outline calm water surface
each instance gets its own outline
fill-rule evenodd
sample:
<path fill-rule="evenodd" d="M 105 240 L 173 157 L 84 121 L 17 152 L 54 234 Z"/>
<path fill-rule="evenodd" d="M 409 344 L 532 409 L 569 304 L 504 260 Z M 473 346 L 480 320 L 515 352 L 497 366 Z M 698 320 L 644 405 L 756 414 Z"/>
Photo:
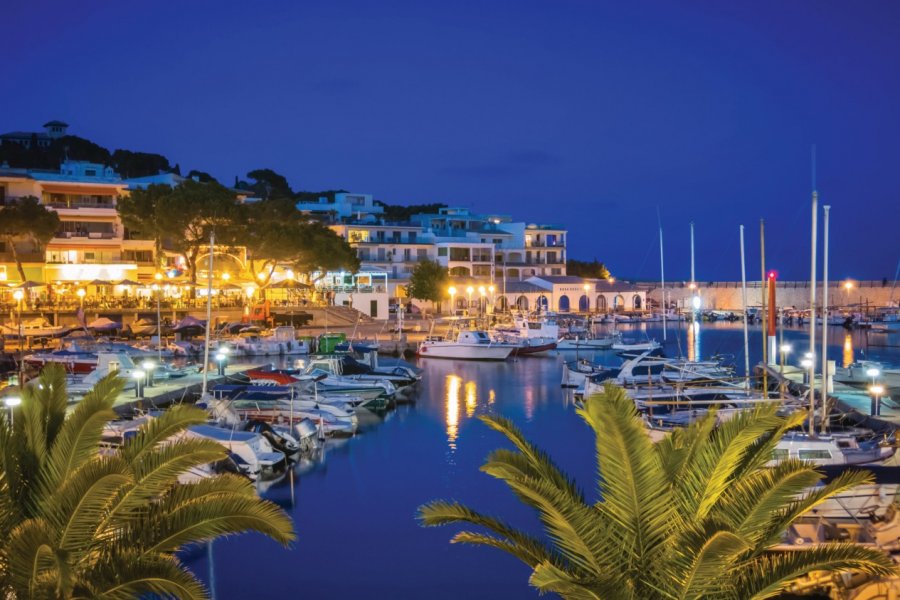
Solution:
<path fill-rule="evenodd" d="M 186 554 L 186 563 L 212 587 L 216 600 L 265 597 L 435 599 L 537 598 L 527 584 L 529 569 L 511 557 L 491 549 L 448 544 L 457 527 L 423 529 L 413 520 L 418 505 L 436 498 L 455 499 L 526 529 L 539 531 L 537 519 L 500 483 L 478 471 L 489 451 L 504 445 L 502 438 L 478 421 L 477 415 L 501 414 L 513 420 L 529 438 L 548 451 L 562 468 L 574 475 L 591 498 L 594 494 L 593 444 L 589 431 L 573 410 L 568 393 L 560 388 L 562 358 L 554 356 L 494 364 L 431 359 L 418 362 L 425 370 L 416 403 L 399 407 L 379 423 L 370 425 L 355 438 L 328 445 L 321 461 L 302 465 L 263 494 L 281 505 L 293 516 L 299 540 L 288 550 L 258 535 L 243 535 Z M 667 354 L 705 357 L 728 353 L 743 374 L 743 338 L 741 324 L 716 323 L 668 328 Z M 900 338 L 830 328 L 828 357 L 842 363 L 864 356 L 900 365 L 900 348 L 883 346 L 887 342 L 900 345 Z M 797 328 L 785 330 L 785 340 L 795 345 L 794 358 L 806 349 L 807 332 Z M 637 325 L 625 336 L 663 339 L 660 324 Z M 753 365 L 761 356 L 760 328 L 751 326 L 750 357 Z M 604 352 L 594 355 L 599 362 L 617 363 L 614 354 Z"/>

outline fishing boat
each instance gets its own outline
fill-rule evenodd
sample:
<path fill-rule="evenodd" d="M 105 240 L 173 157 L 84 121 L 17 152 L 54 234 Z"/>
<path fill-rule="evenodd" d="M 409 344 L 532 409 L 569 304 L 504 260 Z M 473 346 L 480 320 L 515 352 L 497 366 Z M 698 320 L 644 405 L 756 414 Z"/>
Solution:
<path fill-rule="evenodd" d="M 557 348 L 559 336 L 559 327 L 554 319 L 545 317 L 541 318 L 530 318 L 524 315 L 516 315 L 513 319 L 513 324 L 497 327 L 490 332 L 498 343 L 514 346 L 513 356 L 531 356 L 546 355 Z"/>
<path fill-rule="evenodd" d="M 420 357 L 468 360 L 491 361 L 502 361 L 507 359 L 513 352 L 515 348 L 509 345 L 499 344 L 493 341 L 487 332 L 480 330 L 471 330 L 467 329 L 460 331 L 455 340 L 446 339 L 441 336 L 428 336 L 419 346 L 417 353 Z"/>

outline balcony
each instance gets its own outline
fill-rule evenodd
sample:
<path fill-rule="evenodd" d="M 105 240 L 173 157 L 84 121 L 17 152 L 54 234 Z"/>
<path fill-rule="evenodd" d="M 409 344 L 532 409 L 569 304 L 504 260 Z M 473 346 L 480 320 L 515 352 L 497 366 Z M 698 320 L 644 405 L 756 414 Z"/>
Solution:
<path fill-rule="evenodd" d="M 61 231 L 54 234 L 54 239 L 68 239 L 91 240 L 111 240 L 116 239 L 116 234 L 112 232 L 65 231 Z"/>

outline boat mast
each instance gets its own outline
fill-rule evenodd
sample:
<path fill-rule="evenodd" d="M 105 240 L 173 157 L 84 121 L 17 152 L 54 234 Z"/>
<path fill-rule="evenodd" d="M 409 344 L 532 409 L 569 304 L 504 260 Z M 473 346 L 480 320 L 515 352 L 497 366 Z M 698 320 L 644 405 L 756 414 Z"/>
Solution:
<path fill-rule="evenodd" d="M 822 402 L 821 407 L 821 416 L 820 431 L 824 436 L 826 432 L 828 411 L 827 394 L 828 371 L 827 350 L 828 306 L 828 275 L 829 241 L 829 205 L 823 205 L 824 216 L 823 229 L 823 272 L 822 277 L 823 287 L 822 310 L 823 314 L 822 337 L 821 345 L 822 377 L 820 397 Z"/>
<path fill-rule="evenodd" d="M 812 200 L 811 213 L 812 217 L 811 230 L 811 264 L 810 287 L 810 314 L 809 359 L 810 365 L 808 374 L 809 378 L 808 388 L 809 394 L 809 435 L 815 435 L 814 419 L 815 407 L 815 336 L 816 270 L 817 230 L 817 214 L 818 196 L 816 188 L 816 149 L 814 144 L 812 150 Z"/>
<path fill-rule="evenodd" d="M 665 288 L 664 265 L 663 236 L 663 232 L 661 224 L 659 228 L 660 250 L 661 285 L 662 291 L 662 299 L 663 309 L 662 313 L 663 331 L 663 341 L 666 342 L 667 338 L 666 313 L 667 308 L 666 305 Z"/>
<path fill-rule="evenodd" d="M 207 289 L 206 324 L 205 333 L 204 356 L 204 364 L 202 384 L 201 398 L 205 399 L 207 395 L 210 341 L 212 304 L 211 300 L 212 296 L 212 278 L 213 270 L 214 238 L 214 231 L 210 232 L 210 242 L 208 264 Z"/>
<path fill-rule="evenodd" d="M 744 233 L 744 226 L 740 224 L 741 269 L 742 279 L 743 324 L 744 336 L 744 351 L 745 373 L 746 387 L 749 393 L 750 385 L 749 347 L 747 303 L 746 271 L 745 264 Z"/>
<path fill-rule="evenodd" d="M 761 329 L 762 333 L 762 389 L 764 397 L 768 398 L 768 390 L 767 369 L 768 365 L 767 354 L 767 348 L 768 344 L 767 337 L 767 312 L 772 308 L 767 306 L 767 290 L 766 285 L 767 281 L 765 267 L 765 247 L 764 224 L 764 219 L 760 219 L 761 283 L 760 293 L 761 297 L 762 313 L 762 325 Z"/>

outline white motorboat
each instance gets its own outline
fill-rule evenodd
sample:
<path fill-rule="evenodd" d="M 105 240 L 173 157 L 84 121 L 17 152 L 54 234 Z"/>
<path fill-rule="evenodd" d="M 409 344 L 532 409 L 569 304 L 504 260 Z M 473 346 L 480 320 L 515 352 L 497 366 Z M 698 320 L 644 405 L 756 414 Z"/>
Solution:
<path fill-rule="evenodd" d="M 468 360 L 495 361 L 504 361 L 511 355 L 515 348 L 509 345 L 498 344 L 492 340 L 487 332 L 479 330 L 463 330 L 458 335 L 455 341 L 445 339 L 439 336 L 430 336 L 420 344 L 417 353 L 420 357 Z"/>
<path fill-rule="evenodd" d="M 274 329 L 270 335 L 265 335 L 259 328 L 253 327 L 244 328 L 236 337 L 232 338 L 231 343 L 238 352 L 246 355 L 257 356 L 276 356 L 309 354 L 309 347 L 305 341 L 296 339 L 296 329 L 291 326 L 279 326 Z"/>
<path fill-rule="evenodd" d="M 835 381 L 861 387 L 869 386 L 874 383 L 879 383 L 890 389 L 900 389 L 900 369 L 887 367 L 881 363 L 873 361 L 859 361 L 851 364 L 847 368 L 837 367 L 834 374 Z M 867 373 L 878 371 L 874 377 Z"/>
<path fill-rule="evenodd" d="M 225 428 L 206 424 L 190 426 L 182 435 L 187 438 L 203 438 L 213 440 L 227 449 L 231 457 L 243 473 L 254 479 L 270 475 L 286 468 L 287 459 L 284 453 L 275 450 L 267 439 L 259 433 L 238 430 L 237 428 Z"/>
<path fill-rule="evenodd" d="M 804 460 L 819 466 L 842 465 L 857 465 L 882 462 L 893 456 L 896 449 L 891 445 L 883 445 L 873 439 L 863 441 L 852 433 L 837 432 L 830 434 L 813 437 L 801 432 L 793 431 L 785 435 L 774 450 L 772 459 L 768 464 L 772 466 L 783 460 L 790 458 Z"/>
<path fill-rule="evenodd" d="M 588 335 L 582 336 L 577 335 L 569 337 L 563 337 L 557 341 L 557 350 L 564 351 L 584 351 L 607 350 L 613 347 L 616 338 L 613 336 L 599 337 L 595 337 Z"/>
<path fill-rule="evenodd" d="M 34 319 L 28 320 L 21 323 L 11 322 L 4 325 L 0 325 L 0 331 L 4 337 L 19 337 L 21 332 L 22 337 L 53 337 L 62 335 L 68 328 L 52 325 L 47 319 L 40 317 Z"/>
<path fill-rule="evenodd" d="M 662 346 L 656 340 L 648 340 L 643 342 L 620 339 L 611 344 L 611 349 L 618 352 L 641 352 L 655 350 Z"/>
<path fill-rule="evenodd" d="M 560 335 L 559 327 L 555 319 L 547 317 L 539 318 L 531 318 L 521 314 L 514 316 L 512 325 L 496 327 L 491 333 L 501 343 L 515 346 L 514 356 L 539 355 L 544 355 L 557 348 Z"/>

